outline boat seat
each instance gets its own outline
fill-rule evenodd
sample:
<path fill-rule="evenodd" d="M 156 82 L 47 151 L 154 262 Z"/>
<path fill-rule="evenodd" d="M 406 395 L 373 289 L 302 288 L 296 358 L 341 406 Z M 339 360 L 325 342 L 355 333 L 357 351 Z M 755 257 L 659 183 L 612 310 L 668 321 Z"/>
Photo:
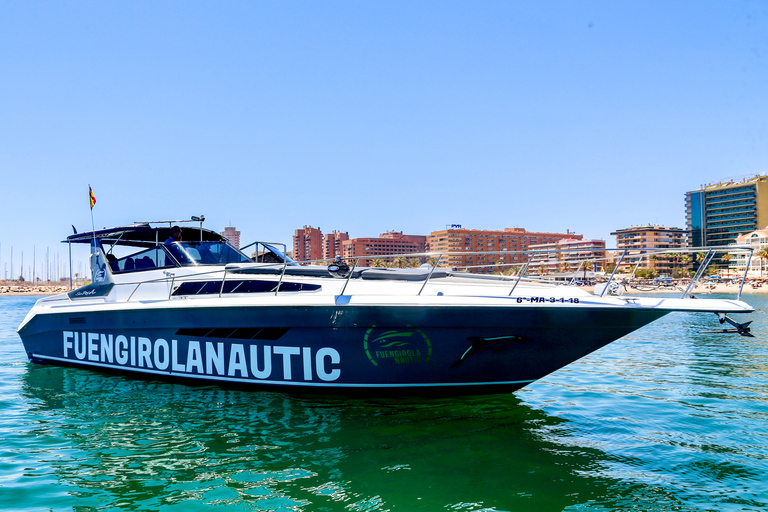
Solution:
<path fill-rule="evenodd" d="M 136 262 L 136 268 L 139 269 L 147 269 L 154 268 L 155 264 L 152 259 L 148 256 L 144 256 Z"/>

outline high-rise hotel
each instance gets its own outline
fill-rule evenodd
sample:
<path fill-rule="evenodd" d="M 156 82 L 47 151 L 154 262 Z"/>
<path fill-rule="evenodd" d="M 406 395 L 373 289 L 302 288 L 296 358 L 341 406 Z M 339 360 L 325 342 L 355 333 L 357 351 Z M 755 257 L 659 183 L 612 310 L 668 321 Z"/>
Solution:
<path fill-rule="evenodd" d="M 699 190 L 687 192 L 685 201 L 688 238 L 688 245 L 694 247 L 731 245 L 740 234 L 746 233 L 768 226 L 768 177 L 761 174 L 756 176 L 737 181 L 720 182 L 702 186 Z"/>

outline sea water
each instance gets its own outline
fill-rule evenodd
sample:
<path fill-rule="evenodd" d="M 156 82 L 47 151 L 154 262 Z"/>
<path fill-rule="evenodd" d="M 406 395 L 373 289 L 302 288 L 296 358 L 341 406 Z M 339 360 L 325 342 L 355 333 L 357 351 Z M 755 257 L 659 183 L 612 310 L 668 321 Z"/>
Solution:
<path fill-rule="evenodd" d="M 0 510 L 72 510 L 191 511 L 222 509 L 237 511 L 706 511 L 764 511 L 768 505 L 768 299 L 755 295 L 745 297 L 755 308 L 754 338 L 698 332 L 721 327 L 713 314 L 672 314 L 513 394 L 462 397 L 381 399 L 324 397 L 174 384 L 28 363 L 16 330 L 35 297 L 0 297 Z"/>

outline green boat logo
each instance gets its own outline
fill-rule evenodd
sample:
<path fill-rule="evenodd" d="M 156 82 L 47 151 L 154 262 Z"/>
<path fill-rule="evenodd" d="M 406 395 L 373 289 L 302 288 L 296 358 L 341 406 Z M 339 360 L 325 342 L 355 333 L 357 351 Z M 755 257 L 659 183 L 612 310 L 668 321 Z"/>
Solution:
<path fill-rule="evenodd" d="M 364 339 L 364 348 L 367 356 L 371 363 L 376 366 L 382 365 L 425 363 L 429 362 L 432 352 L 430 340 L 422 331 L 416 328 L 396 329 L 386 329 L 373 326 L 366 331 Z"/>

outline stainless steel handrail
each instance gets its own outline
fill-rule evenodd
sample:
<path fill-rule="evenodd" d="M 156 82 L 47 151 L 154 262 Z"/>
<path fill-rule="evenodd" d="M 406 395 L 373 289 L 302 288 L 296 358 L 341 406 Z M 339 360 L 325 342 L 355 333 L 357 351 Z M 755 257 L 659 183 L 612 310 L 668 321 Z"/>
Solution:
<path fill-rule="evenodd" d="M 414 258 L 436 257 L 441 261 L 445 261 L 447 256 L 457 256 L 480 255 L 480 256 L 525 254 L 528 258 L 518 273 L 510 295 L 526 275 L 528 268 L 535 263 L 534 258 L 545 254 L 568 253 L 587 253 L 586 258 L 569 260 L 565 264 L 577 264 L 577 270 L 573 274 L 568 284 L 572 284 L 578 278 L 576 274 L 586 261 L 615 261 L 616 256 L 594 257 L 595 252 L 621 251 L 621 255 L 615 265 L 605 287 L 600 296 L 604 296 L 607 286 L 614 281 L 621 267 L 629 255 L 637 259 L 631 273 L 634 278 L 643 260 L 655 255 L 701 252 L 705 250 L 714 252 L 709 259 L 710 264 L 716 252 L 732 252 L 743 249 L 747 252 L 752 252 L 753 248 L 728 246 L 721 248 L 672 248 L 663 250 L 623 248 L 618 250 L 614 248 L 601 248 L 597 250 L 593 247 L 535 251 L 448 251 L 441 253 L 418 253 L 370 255 L 350 257 L 341 257 L 342 260 L 354 260 L 354 269 L 359 267 L 361 259 L 391 259 L 403 257 Z M 452 268 L 497 268 L 501 266 L 515 266 L 520 263 L 494 263 Z M 434 269 L 427 277 L 418 293 L 422 293 L 426 285 L 433 277 Z M 353 277 L 351 272 L 344 285 L 343 292 L 345 293 L 349 282 Z M 300 263 L 312 263 L 328 261 L 328 259 L 304 261 Z M 699 281 L 706 270 L 702 270 L 695 281 L 693 287 Z M 549 260 L 541 263 L 550 267 L 555 263 Z M 747 274 L 745 270 L 745 279 Z"/>
<path fill-rule="evenodd" d="M 617 271 L 620 267 L 622 262 L 628 251 L 628 249 L 625 249 L 621 256 L 612 273 L 605 286 L 600 293 L 600 297 L 603 297 L 608 289 Z"/>
<path fill-rule="evenodd" d="M 528 260 L 518 274 L 517 279 L 514 284 L 511 290 L 510 291 L 508 296 L 511 296 L 520 281 L 527 270 L 533 258 L 533 254 L 531 254 Z"/>
<path fill-rule="evenodd" d="M 221 298 L 225 284 L 225 283 L 227 272 L 226 268 L 225 267 L 224 272 L 222 278 L 222 280 L 219 292 L 219 298 Z M 279 284 L 278 287 L 279 289 Z"/>
<path fill-rule="evenodd" d="M 708 266 L 714 254 L 711 248 L 708 252 L 700 264 L 699 268 L 686 289 L 683 294 L 681 298 L 686 298 L 690 295 L 690 291 L 694 289 L 696 284 L 699 280 Z"/>
<path fill-rule="evenodd" d="M 354 262 L 352 267 L 349 272 L 349 273 L 346 278 L 345 283 L 339 295 L 343 296 L 349 283 L 349 282 L 353 275 L 355 269 L 361 257 L 357 257 Z"/>
<path fill-rule="evenodd" d="M 573 253 L 589 253 L 586 258 L 579 260 L 573 258 L 566 260 L 565 268 L 578 263 L 576 270 L 567 282 L 561 284 L 572 285 L 578 277 L 577 275 L 587 261 L 616 261 L 604 288 L 599 295 L 604 297 L 609 286 L 616 278 L 621 267 L 626 267 L 628 257 L 639 258 L 638 262 L 632 267 L 631 276 L 636 274 L 641 260 L 652 258 L 656 255 L 690 253 L 707 251 L 681 297 L 688 298 L 707 271 L 718 254 L 742 251 L 748 255 L 738 294 L 740 298 L 750 270 L 755 248 L 725 246 L 705 248 L 674 248 L 666 250 L 645 250 L 623 249 L 617 262 L 616 256 L 594 258 L 595 248 L 539 251 L 480 251 L 474 252 L 456 251 L 440 253 L 428 253 L 381 255 L 370 255 L 342 258 L 342 260 L 352 260 L 352 267 L 345 279 L 340 294 L 345 294 L 352 280 L 360 278 L 360 272 L 355 276 L 355 270 L 359 269 L 362 260 L 379 258 L 388 259 L 402 257 L 436 258 L 416 293 L 421 296 L 433 278 L 438 267 L 450 256 L 478 255 L 482 256 L 499 255 L 526 255 L 527 259 L 519 269 L 516 275 L 511 277 L 502 276 L 498 279 L 513 281 L 509 296 L 513 294 L 520 283 L 525 279 L 530 268 L 542 255 L 564 252 Z M 117 286 L 134 286 L 126 301 L 131 301 L 143 285 L 165 281 L 170 282 L 168 298 L 172 298 L 173 290 L 176 280 L 198 279 L 206 275 L 223 273 L 218 295 L 222 297 L 228 275 L 230 270 L 220 269 L 181 276 L 166 271 L 166 277 L 143 282 L 116 283 Z M 279 294 L 282 283 L 288 274 L 289 263 L 286 258 L 275 272 L 280 274 L 277 286 L 274 290 L 275 295 Z M 481 265 L 472 268 L 498 268 L 502 266 L 516 265 L 520 263 L 497 263 Z M 549 268 L 553 265 L 560 265 L 560 258 L 545 261 Z M 248 266 L 272 265 L 254 262 L 244 264 Z M 325 262 L 329 260 L 324 259 L 301 263 Z M 615 250 L 606 247 L 605 252 Z M 738 268 L 743 263 L 739 259 Z M 275 246 L 286 245 L 274 243 Z"/>
<path fill-rule="evenodd" d="M 737 300 L 740 300 L 744 284 L 745 284 L 747 279 L 748 273 L 751 263 L 752 256 L 754 251 L 750 251 L 747 262 L 745 268 L 745 273 L 741 283 L 737 297 Z"/>
<path fill-rule="evenodd" d="M 434 271 L 437 267 L 442 256 L 443 255 L 439 255 L 435 263 L 432 267 L 428 275 L 419 291 L 417 295 L 421 296 L 421 292 L 425 289 L 427 283 L 432 276 L 434 272 Z"/>

